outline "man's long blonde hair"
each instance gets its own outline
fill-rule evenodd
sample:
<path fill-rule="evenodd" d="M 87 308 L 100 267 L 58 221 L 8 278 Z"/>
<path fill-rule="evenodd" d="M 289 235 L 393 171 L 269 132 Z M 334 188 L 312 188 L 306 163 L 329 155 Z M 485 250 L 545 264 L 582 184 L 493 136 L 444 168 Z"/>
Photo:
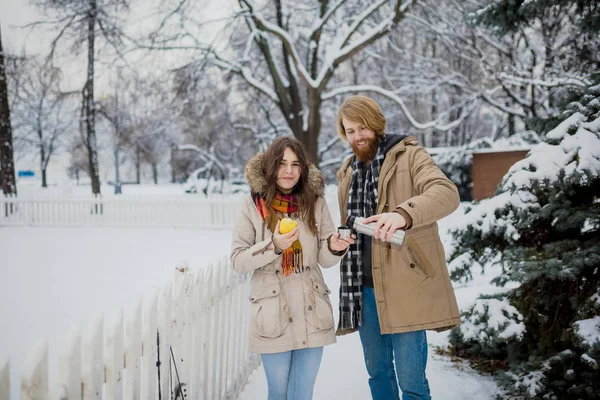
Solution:
<path fill-rule="evenodd" d="M 385 133 L 386 119 L 377 103 L 369 97 L 360 95 L 356 95 L 347 99 L 341 106 L 337 116 L 337 123 L 338 133 L 342 140 L 347 140 L 345 129 L 342 122 L 343 118 L 355 122 L 359 122 L 365 125 L 366 128 L 372 131 L 378 136 L 382 136 Z"/>

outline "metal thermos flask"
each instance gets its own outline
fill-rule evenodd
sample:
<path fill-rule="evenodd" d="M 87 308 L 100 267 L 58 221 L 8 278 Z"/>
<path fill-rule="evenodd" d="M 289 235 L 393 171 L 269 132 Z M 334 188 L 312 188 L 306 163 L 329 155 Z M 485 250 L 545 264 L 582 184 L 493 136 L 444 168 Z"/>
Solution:
<path fill-rule="evenodd" d="M 376 224 L 377 223 L 373 222 L 366 224 L 364 222 L 365 218 L 361 217 L 356 217 L 351 215 L 347 216 L 346 225 L 351 228 L 358 232 L 372 237 L 374 233 L 374 229 Z M 405 231 L 402 229 L 397 229 L 393 234 L 390 243 L 400 246 L 403 244 L 405 236 Z"/>

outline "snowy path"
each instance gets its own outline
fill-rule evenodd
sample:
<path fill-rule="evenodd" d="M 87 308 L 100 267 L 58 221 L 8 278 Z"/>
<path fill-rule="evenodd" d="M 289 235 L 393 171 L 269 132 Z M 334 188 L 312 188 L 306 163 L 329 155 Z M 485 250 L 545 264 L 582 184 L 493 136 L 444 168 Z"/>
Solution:
<path fill-rule="evenodd" d="M 87 324 L 103 313 L 109 314 L 119 306 L 129 310 L 139 298 L 162 288 L 163 284 L 172 278 L 173 268 L 182 260 L 188 261 L 192 271 L 203 267 L 229 253 L 231 233 L 224 231 L 204 232 L 190 229 L 86 228 L 0 228 L 0 253 L 2 257 L 0 268 L 0 360 L 8 356 L 11 360 L 11 385 L 14 399 L 18 388 L 18 372 L 27 354 L 37 339 L 49 339 L 50 377 L 55 376 L 56 360 L 69 327 L 76 323 Z M 315 399 L 370 399 L 366 373 L 358 334 L 338 338 L 338 344 L 326 347 L 315 391 Z M 428 333 L 430 344 L 428 375 L 434 399 L 452 400 L 467 399 L 492 400 L 496 387 L 491 378 L 479 375 L 463 364 L 452 363 L 447 357 L 435 355 L 431 346 L 447 344 L 446 334 Z M 252 376 L 240 400 L 266 400 L 266 380 L 261 366 Z M 457 289 L 458 304 L 464 308 L 486 285 L 484 277 Z M 334 294 L 339 286 L 338 267 L 324 270 L 325 279 Z M 445 231 L 455 218 L 461 218 L 458 213 L 443 221 L 440 231 Z M 332 302 L 337 310 L 337 297 L 332 295 Z"/>

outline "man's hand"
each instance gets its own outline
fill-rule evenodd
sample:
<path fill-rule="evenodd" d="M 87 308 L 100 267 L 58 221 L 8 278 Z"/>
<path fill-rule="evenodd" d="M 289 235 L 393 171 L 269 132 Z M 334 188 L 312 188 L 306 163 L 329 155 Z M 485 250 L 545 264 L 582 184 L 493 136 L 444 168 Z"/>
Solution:
<path fill-rule="evenodd" d="M 400 214 L 395 212 L 388 212 L 390 213 L 385 213 L 374 215 L 365 219 L 364 223 L 376 222 L 373 237 L 380 240 L 389 242 L 393 234 L 397 229 L 403 229 L 406 225 L 406 221 L 404 217 Z"/>
<path fill-rule="evenodd" d="M 280 228 L 280 221 L 278 221 L 274 230 L 272 240 L 275 247 L 277 252 L 277 250 L 282 252 L 291 246 L 293 242 L 297 240 L 299 236 L 299 231 L 297 226 L 289 232 L 285 234 L 279 234 Z"/>
<path fill-rule="evenodd" d="M 339 233 L 336 232 L 329 237 L 329 250 L 338 252 L 346 250 L 349 246 L 355 242 L 355 236 L 354 234 L 341 240 Z"/>

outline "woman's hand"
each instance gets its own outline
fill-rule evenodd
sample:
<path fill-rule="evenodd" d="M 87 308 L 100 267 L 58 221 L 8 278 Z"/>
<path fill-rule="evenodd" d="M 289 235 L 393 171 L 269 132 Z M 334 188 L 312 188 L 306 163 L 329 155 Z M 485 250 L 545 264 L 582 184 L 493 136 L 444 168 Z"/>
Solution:
<path fill-rule="evenodd" d="M 339 234 L 337 232 L 329 237 L 329 249 L 336 252 L 345 251 L 350 245 L 354 243 L 356 237 L 353 233 L 351 236 L 341 239 Z"/>
<path fill-rule="evenodd" d="M 280 234 L 280 219 L 276 225 L 272 238 L 273 243 L 275 247 L 275 252 L 282 252 L 291 246 L 293 242 L 297 240 L 299 236 L 299 231 L 297 226 L 289 232 L 285 234 Z"/>

